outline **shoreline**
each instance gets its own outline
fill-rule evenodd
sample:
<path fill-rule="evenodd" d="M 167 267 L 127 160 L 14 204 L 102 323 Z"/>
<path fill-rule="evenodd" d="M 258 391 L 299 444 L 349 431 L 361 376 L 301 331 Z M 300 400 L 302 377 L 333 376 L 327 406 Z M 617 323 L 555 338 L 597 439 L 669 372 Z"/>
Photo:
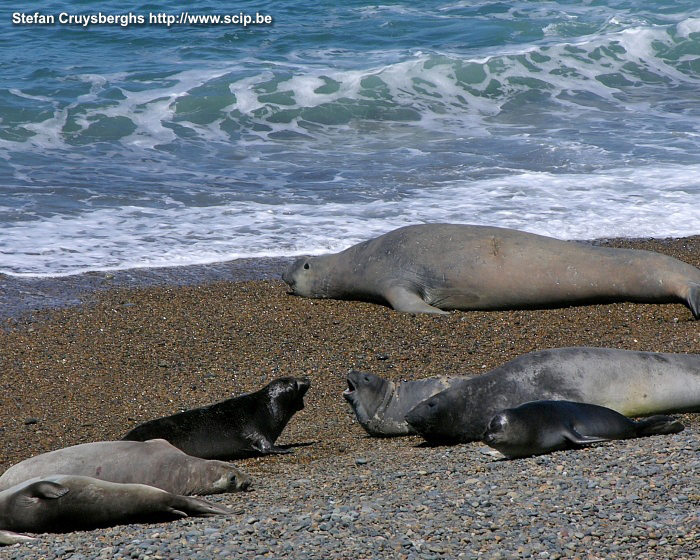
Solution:
<path fill-rule="evenodd" d="M 105 271 L 97 271 L 65 276 L 45 277 L 25 277 L 0 274 L 0 320 L 17 317 L 31 311 L 72 307 L 88 304 L 99 293 L 113 288 L 159 286 L 183 286 L 228 281 L 235 282 L 270 279 L 280 276 L 281 272 L 295 257 L 258 257 L 232 260 L 218 263 L 163 267 L 150 267 Z"/>
<path fill-rule="evenodd" d="M 254 257 L 207 264 L 160 267 L 143 267 L 127 269 L 88 272 L 67 276 L 29 277 L 0 274 L 0 321 L 18 317 L 25 313 L 33 311 L 86 305 L 99 293 L 109 289 L 131 287 L 204 285 L 219 282 L 241 282 L 259 280 L 278 279 L 285 268 L 299 256 L 285 257 Z M 576 240 L 581 243 L 615 247 L 644 248 L 663 252 L 674 247 L 700 247 L 700 234 L 686 237 L 638 238 L 603 238 L 591 240 Z M 682 259 L 682 251 L 676 250 L 674 256 Z"/>
<path fill-rule="evenodd" d="M 437 316 L 408 315 L 371 303 L 291 297 L 274 272 L 279 263 L 271 263 L 266 278 L 240 281 L 219 278 L 210 283 L 134 285 L 108 285 L 77 306 L 31 311 L 0 322 L 0 403 L 0 470 L 35 454 L 85 442 L 118 439 L 139 422 L 256 390 L 279 376 L 307 377 L 312 381 L 303 409 L 292 418 L 277 444 L 294 446 L 291 454 L 238 460 L 236 464 L 254 479 L 251 493 L 218 495 L 207 499 L 234 507 L 232 517 L 181 520 L 166 524 L 121 526 L 97 531 L 40 535 L 37 542 L 0 549 L 2 558 L 64 558 L 68 552 L 85 557 L 149 557 L 180 558 L 246 555 L 280 557 L 291 554 L 312 558 L 570 557 L 613 558 L 689 557 L 699 552 L 700 414 L 677 415 L 686 428 L 679 434 L 605 443 L 586 449 L 512 461 L 499 460 L 480 442 L 447 447 L 427 447 L 416 437 L 377 439 L 366 436 L 343 397 L 348 369 L 358 369 L 396 380 L 483 373 L 526 352 L 562 346 L 601 346 L 643 351 L 700 353 L 700 324 L 683 305 L 617 304 L 506 312 L 458 312 Z M 657 250 L 700 267 L 700 236 L 668 240 L 604 240 L 601 244 Z"/>

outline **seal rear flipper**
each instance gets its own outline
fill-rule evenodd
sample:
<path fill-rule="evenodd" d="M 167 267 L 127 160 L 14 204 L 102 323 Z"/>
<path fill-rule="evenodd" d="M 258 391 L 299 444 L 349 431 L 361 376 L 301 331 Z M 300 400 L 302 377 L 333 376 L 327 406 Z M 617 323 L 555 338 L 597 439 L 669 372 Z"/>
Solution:
<path fill-rule="evenodd" d="M 687 304 L 696 320 L 700 320 L 700 285 L 696 284 L 691 284 L 688 295 L 688 299 Z"/>
<path fill-rule="evenodd" d="M 36 540 L 36 538 L 26 535 L 10 531 L 4 530 L 0 530 L 0 545 L 11 545 L 21 543 L 28 542 Z"/>
<path fill-rule="evenodd" d="M 427 303 L 415 292 L 401 286 L 395 286 L 385 291 L 384 296 L 394 310 L 402 312 L 415 313 L 444 314 L 448 314 L 448 312 L 432 306 Z"/>
<path fill-rule="evenodd" d="M 656 415 L 637 422 L 635 427 L 636 433 L 639 437 L 654 435 L 661 435 L 678 433 L 684 430 L 684 425 L 670 416 Z"/>

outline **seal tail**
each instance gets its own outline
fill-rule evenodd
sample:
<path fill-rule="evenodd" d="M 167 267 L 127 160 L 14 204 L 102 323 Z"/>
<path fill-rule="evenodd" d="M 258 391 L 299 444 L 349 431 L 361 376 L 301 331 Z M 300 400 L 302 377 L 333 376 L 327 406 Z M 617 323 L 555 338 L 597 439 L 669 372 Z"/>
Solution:
<path fill-rule="evenodd" d="M 654 435 L 661 435 L 678 433 L 684 430 L 684 425 L 670 416 L 656 415 L 637 422 L 636 427 L 637 436 L 640 437 Z"/>
<path fill-rule="evenodd" d="M 696 320 L 700 319 L 700 284 L 692 284 L 689 289 L 687 304 Z"/>

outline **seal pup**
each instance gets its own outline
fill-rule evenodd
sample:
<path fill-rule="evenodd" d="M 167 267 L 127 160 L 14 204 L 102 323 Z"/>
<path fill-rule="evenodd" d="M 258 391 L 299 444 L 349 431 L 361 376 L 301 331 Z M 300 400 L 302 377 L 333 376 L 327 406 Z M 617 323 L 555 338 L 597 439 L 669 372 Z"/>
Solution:
<path fill-rule="evenodd" d="M 529 402 L 497 413 L 491 420 L 481 439 L 485 443 L 499 451 L 508 458 L 518 458 L 547 453 L 558 450 L 579 448 L 592 443 L 657 435 L 678 433 L 684 429 L 683 424 L 668 416 L 653 416 L 638 422 L 633 421 L 611 409 L 592 404 L 567 401 L 542 400 Z"/>
<path fill-rule="evenodd" d="M 135 427 L 124 436 L 122 440 L 143 441 L 159 438 L 166 440 L 189 455 L 210 459 L 228 459 L 243 458 L 258 454 L 269 454 L 290 453 L 287 449 L 275 446 L 275 442 L 293 415 L 304 408 L 303 398 L 310 386 L 310 381 L 305 378 L 282 377 L 273 381 L 261 390 L 231 398 L 217 403 L 145 422 Z"/>
<path fill-rule="evenodd" d="M 86 476 L 117 483 L 137 483 L 149 485 L 178 495 L 204 495 L 247 490 L 250 485 L 250 478 L 231 463 L 189 456 L 164 439 L 144 441 L 108 441 L 80 444 L 34 456 L 12 466 L 0 476 L 0 491 L 30 479 L 57 473 Z"/>
<path fill-rule="evenodd" d="M 388 304 L 395 310 L 413 313 L 444 313 L 448 310 L 493 310 L 534 309 L 617 302 L 658 303 L 683 303 L 690 309 L 695 319 L 700 318 L 700 270 L 689 264 L 669 256 L 650 251 L 599 247 L 503 228 L 473 225 L 441 224 L 422 224 L 403 227 L 351 247 L 339 253 L 298 259 L 281 275 L 292 294 L 312 298 L 363 300 Z"/>
<path fill-rule="evenodd" d="M 359 423 L 369 435 L 377 437 L 394 437 L 415 434 L 415 430 L 406 422 L 405 417 L 410 410 L 425 399 L 450 387 L 452 383 L 462 378 L 438 377 L 412 381 L 401 381 L 395 382 L 367 372 L 352 370 L 347 377 L 348 388 L 343 392 L 343 396 L 353 410 Z"/>
<path fill-rule="evenodd" d="M 23 532 L 38 533 L 50 532 L 57 533 L 92 529 L 130 523 L 146 523 L 168 521 L 190 516 L 231 515 L 229 510 L 201 499 L 173 494 L 147 485 L 114 483 L 83 476 L 57 474 L 50 476 L 31 479 L 0 492 L 0 543 L 22 542 Z"/>
<path fill-rule="evenodd" d="M 594 404 L 607 407 L 629 417 L 700 411 L 700 354 L 683 354 L 644 352 L 605 348 L 571 347 L 534 352 L 519 357 L 487 373 L 460 380 L 447 389 L 421 402 L 406 415 L 406 421 L 428 442 L 455 443 L 479 440 L 492 417 L 498 412 L 534 400 L 564 400 Z"/>

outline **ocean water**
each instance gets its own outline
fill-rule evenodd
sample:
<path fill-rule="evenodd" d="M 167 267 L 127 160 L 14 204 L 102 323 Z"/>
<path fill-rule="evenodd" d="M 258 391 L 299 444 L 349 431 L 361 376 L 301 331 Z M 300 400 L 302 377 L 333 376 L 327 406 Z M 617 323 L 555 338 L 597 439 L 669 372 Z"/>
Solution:
<path fill-rule="evenodd" d="M 33 277 L 63 276 L 95 271 L 212 263 L 247 257 L 278 257 L 334 251 L 405 224 L 441 221 L 506 226 L 567 239 L 700 235 L 700 10 L 695 0 L 496 1 L 390 1 L 378 5 L 362 2 L 215 2 L 102 2 L 47 0 L 0 8 L 0 274 Z M 241 14 L 263 19 L 246 26 L 234 23 Z M 219 23 L 202 24 L 199 16 L 220 16 Z"/>

